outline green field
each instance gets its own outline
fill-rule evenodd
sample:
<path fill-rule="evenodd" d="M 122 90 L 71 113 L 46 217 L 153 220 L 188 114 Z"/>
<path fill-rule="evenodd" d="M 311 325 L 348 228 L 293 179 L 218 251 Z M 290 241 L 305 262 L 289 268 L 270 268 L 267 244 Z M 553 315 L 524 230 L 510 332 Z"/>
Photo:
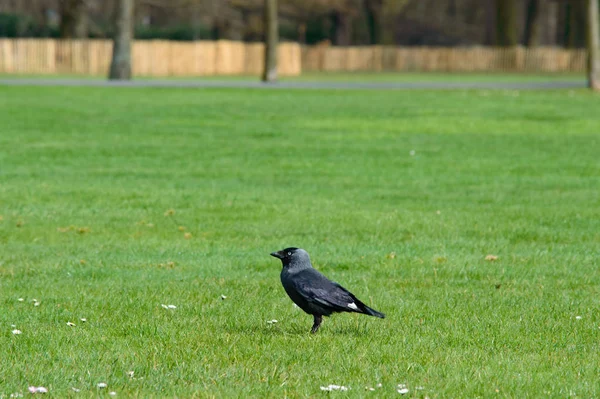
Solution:
<path fill-rule="evenodd" d="M 398 397 L 397 384 L 407 385 L 406 397 L 439 398 L 511 397 L 600 397 L 600 348 L 600 159 L 600 98 L 585 91 L 301 91 L 0 87 L 0 398 L 27 391 L 27 386 L 45 386 L 49 397 L 88 397 L 116 392 L 117 397 Z M 317 335 L 308 334 L 313 319 L 294 307 L 279 283 L 280 262 L 268 253 L 293 245 L 310 251 L 315 266 L 388 317 L 384 320 L 346 313 L 326 319 Z M 345 392 L 322 393 L 320 387 L 334 384 L 351 388 Z"/>
<path fill-rule="evenodd" d="M 284 82 L 334 82 L 339 83 L 343 82 L 398 83 L 519 83 L 544 82 L 584 82 L 586 78 L 583 73 L 492 73 L 460 73 L 414 72 L 351 72 L 313 73 L 309 72 L 296 76 L 284 76 L 279 79 Z M 140 81 L 148 80 L 181 81 L 258 81 L 261 77 L 245 75 L 216 75 L 214 76 L 190 77 L 186 76 L 180 77 L 158 77 L 137 76 L 133 79 Z M 26 78 L 53 79 L 76 79 L 105 80 L 107 76 L 70 75 L 1 74 L 0 74 L 0 79 L 17 79 Z"/>

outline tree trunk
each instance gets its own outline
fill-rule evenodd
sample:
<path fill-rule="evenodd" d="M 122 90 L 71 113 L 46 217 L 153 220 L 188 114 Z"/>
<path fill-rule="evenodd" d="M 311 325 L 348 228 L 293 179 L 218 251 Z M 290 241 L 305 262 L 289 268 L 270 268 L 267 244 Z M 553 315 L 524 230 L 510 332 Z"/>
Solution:
<path fill-rule="evenodd" d="M 567 42 L 568 30 L 568 3 L 564 2 L 557 2 L 557 8 L 556 19 L 557 23 L 556 36 L 556 41 L 557 45 L 562 46 L 566 46 Z"/>
<path fill-rule="evenodd" d="M 496 36 L 497 28 L 496 7 L 495 0 L 485 0 L 485 31 L 484 44 L 489 46 L 497 44 Z"/>
<path fill-rule="evenodd" d="M 264 17 L 265 43 L 264 70 L 262 78 L 263 82 L 275 82 L 277 79 L 277 50 L 279 38 L 278 37 L 278 19 L 277 0 L 265 0 Z"/>
<path fill-rule="evenodd" d="M 496 0 L 497 24 L 497 32 L 496 37 L 498 46 L 516 46 L 518 43 L 517 20 L 517 15 L 516 0 Z"/>
<path fill-rule="evenodd" d="M 367 19 L 367 23 L 368 29 L 369 34 L 370 44 L 375 45 L 382 43 L 382 29 L 383 23 L 382 19 L 383 11 L 383 5 L 382 0 L 364 0 L 364 7 Z"/>
<path fill-rule="evenodd" d="M 541 0 L 529 0 L 527 7 L 526 17 L 524 38 L 524 42 L 527 47 L 536 47 L 540 45 L 541 38 L 542 20 L 542 7 Z"/>
<path fill-rule="evenodd" d="M 568 48 L 581 48 L 585 47 L 586 34 L 585 31 L 587 9 L 585 1 L 577 0 L 572 0 L 568 5 L 568 20 L 566 21 L 567 27 L 567 32 L 566 43 Z"/>
<path fill-rule="evenodd" d="M 306 22 L 300 22 L 297 29 L 298 33 L 298 41 L 301 45 L 305 45 L 306 43 L 306 34 L 307 26 Z"/>
<path fill-rule="evenodd" d="M 131 79 L 131 44 L 133 36 L 133 18 L 134 0 L 118 0 L 116 5 L 115 22 L 116 29 L 113 44 L 113 54 L 110 68 L 109 79 L 122 80 L 127 80 Z"/>
<path fill-rule="evenodd" d="M 85 38 L 87 35 L 87 19 L 86 8 L 84 0 L 60 0 L 59 6 L 60 8 L 60 38 Z"/>
<path fill-rule="evenodd" d="M 600 91 L 600 38 L 599 15 L 599 9 L 598 0 L 587 0 L 587 37 L 588 61 L 588 84 L 590 88 L 596 91 Z"/>
<path fill-rule="evenodd" d="M 544 26 L 545 24 L 544 42 L 545 44 L 556 45 L 557 43 L 558 21 L 558 4 L 555 2 L 550 2 L 545 4 L 544 21 L 545 19 Z"/>
<path fill-rule="evenodd" d="M 351 39 L 352 33 L 351 35 L 352 22 L 350 16 L 347 14 L 339 11 L 335 11 L 332 15 L 332 19 L 334 32 L 333 37 L 334 45 L 342 46 L 346 46 L 350 45 Z"/>
<path fill-rule="evenodd" d="M 200 39 L 200 28 L 201 24 L 200 17 L 200 6 L 201 5 L 193 3 L 192 6 L 190 18 L 192 20 L 190 21 L 192 28 L 192 38 L 194 41 Z"/>
<path fill-rule="evenodd" d="M 211 29 L 211 36 L 212 40 L 216 41 L 221 39 L 222 33 L 221 23 L 219 19 L 214 17 L 213 22 Z"/>

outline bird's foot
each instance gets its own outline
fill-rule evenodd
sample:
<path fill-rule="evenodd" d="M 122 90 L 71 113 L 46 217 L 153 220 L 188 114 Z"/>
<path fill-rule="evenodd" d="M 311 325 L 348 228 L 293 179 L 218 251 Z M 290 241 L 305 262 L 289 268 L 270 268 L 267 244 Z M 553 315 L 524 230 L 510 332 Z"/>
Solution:
<path fill-rule="evenodd" d="M 313 334 L 316 333 L 319 328 L 322 321 L 322 316 L 318 315 L 314 315 L 314 323 L 311 329 L 311 333 Z"/>

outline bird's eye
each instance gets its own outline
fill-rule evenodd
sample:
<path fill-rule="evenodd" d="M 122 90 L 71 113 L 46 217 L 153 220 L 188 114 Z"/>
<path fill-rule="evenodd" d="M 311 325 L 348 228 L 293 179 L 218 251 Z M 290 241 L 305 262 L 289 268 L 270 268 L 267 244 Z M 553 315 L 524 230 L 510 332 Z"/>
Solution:
<path fill-rule="evenodd" d="M 290 256 L 291 256 L 291 252 L 288 252 L 287 255 Z"/>

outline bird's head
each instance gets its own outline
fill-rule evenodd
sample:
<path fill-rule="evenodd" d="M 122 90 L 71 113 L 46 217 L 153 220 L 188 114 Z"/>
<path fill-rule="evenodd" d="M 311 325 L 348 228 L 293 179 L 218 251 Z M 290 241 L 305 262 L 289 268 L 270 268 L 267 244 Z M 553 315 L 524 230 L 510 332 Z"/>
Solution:
<path fill-rule="evenodd" d="M 310 258 L 308 254 L 305 250 L 298 248 L 294 247 L 290 247 L 271 253 L 270 255 L 277 258 L 281 260 L 284 267 L 292 265 L 306 265 L 310 266 Z"/>

